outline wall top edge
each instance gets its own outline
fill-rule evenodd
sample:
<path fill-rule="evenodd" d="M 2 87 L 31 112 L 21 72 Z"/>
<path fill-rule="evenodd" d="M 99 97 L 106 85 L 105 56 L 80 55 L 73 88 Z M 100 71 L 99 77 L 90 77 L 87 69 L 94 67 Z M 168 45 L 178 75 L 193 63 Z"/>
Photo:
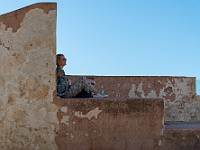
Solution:
<path fill-rule="evenodd" d="M 37 3 L 25 6 L 26 7 L 22 7 L 20 8 L 7 13 L 1 14 L 0 15 L 0 20 L 1 18 L 2 17 L 9 14 L 14 13 L 18 11 L 21 11 L 25 9 L 29 10 L 32 9 L 37 8 L 41 8 L 41 9 L 45 7 L 48 7 L 52 9 L 50 10 L 56 10 L 57 8 L 57 3 L 53 2 L 50 2 L 46 3 Z"/>
<path fill-rule="evenodd" d="M 82 76 L 91 77 L 114 77 L 118 78 L 119 77 L 123 77 L 121 78 L 128 77 L 126 78 L 131 77 L 144 78 L 144 77 L 147 78 L 191 78 L 196 79 L 196 77 L 181 76 L 130 76 L 132 75 L 128 76 L 124 75 L 120 76 L 108 75 L 103 76 L 93 75 L 68 75 L 66 76 L 73 77 L 78 77 Z"/>
<path fill-rule="evenodd" d="M 44 12 L 44 13 L 48 14 L 49 12 L 53 10 L 57 10 L 57 3 L 38 3 L 30 5 L 29 5 L 19 9 L 12 11 L 8 13 L 6 13 L 2 15 L 0 15 L 0 25 L 1 23 L 4 24 L 6 27 L 6 31 L 8 28 L 12 28 L 12 32 L 17 32 L 17 30 L 22 26 L 20 25 L 23 20 L 23 19 L 27 12 L 31 11 L 30 10 L 38 8 L 38 9 L 42 9 Z"/>

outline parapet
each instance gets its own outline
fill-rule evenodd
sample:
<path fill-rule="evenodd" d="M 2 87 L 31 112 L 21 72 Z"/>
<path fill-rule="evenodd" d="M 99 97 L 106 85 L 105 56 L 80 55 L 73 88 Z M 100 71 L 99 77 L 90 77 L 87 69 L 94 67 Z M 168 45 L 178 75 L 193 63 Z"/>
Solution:
<path fill-rule="evenodd" d="M 89 98 L 91 99 L 55 99 L 57 106 L 59 106 L 58 117 L 60 123 L 59 128 L 56 139 L 56 142 L 60 150 L 71 149 L 69 150 L 87 149 L 85 150 L 93 149 L 91 150 L 102 149 L 111 149 L 115 150 L 118 149 L 122 150 L 124 149 L 128 150 L 137 149 L 154 149 L 159 146 L 159 144 L 161 141 L 164 128 L 163 124 L 164 102 L 162 99 L 127 99 L 119 98 L 95 99 Z"/>
<path fill-rule="evenodd" d="M 164 115 L 165 121 L 176 121 L 193 122 L 200 121 L 200 115 L 197 111 L 200 109 L 196 94 L 196 78 L 192 77 L 157 76 L 93 76 L 94 79 L 98 88 L 99 89 L 109 95 L 109 97 L 116 98 L 160 98 L 164 99 L 165 105 L 165 113 Z M 77 76 L 68 76 L 69 79 L 76 80 Z"/>

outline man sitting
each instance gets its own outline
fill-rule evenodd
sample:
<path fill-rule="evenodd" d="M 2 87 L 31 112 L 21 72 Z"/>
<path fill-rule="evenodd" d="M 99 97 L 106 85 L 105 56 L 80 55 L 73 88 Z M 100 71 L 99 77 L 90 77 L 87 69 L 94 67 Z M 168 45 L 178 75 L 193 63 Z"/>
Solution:
<path fill-rule="evenodd" d="M 96 83 L 92 80 L 90 80 L 86 77 L 81 77 L 72 84 L 70 83 L 69 85 L 69 81 L 67 78 L 63 69 L 63 68 L 66 64 L 66 60 L 67 61 L 64 55 L 62 54 L 57 54 L 57 61 L 56 59 L 57 64 L 56 73 L 57 91 L 57 96 L 61 96 L 59 97 L 64 98 L 83 97 L 104 98 L 109 96 L 104 94 L 99 93 L 97 89 L 94 87 L 94 83 Z M 84 94 L 84 92 L 87 95 L 89 96 L 84 96 Z M 83 95 L 83 96 L 79 96 L 82 95 Z"/>

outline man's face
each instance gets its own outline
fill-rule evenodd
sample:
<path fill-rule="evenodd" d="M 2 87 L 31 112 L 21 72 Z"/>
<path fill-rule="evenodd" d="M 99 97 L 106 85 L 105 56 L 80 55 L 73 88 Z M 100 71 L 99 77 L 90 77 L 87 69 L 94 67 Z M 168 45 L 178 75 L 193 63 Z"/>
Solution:
<path fill-rule="evenodd" d="M 66 64 L 66 60 L 65 56 L 61 56 L 59 60 L 59 64 L 64 67 Z"/>

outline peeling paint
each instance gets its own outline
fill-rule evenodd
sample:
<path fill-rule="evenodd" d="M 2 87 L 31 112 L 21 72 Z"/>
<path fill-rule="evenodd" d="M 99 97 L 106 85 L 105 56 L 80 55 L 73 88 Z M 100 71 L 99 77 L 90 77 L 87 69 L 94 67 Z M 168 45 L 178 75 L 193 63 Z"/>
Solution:
<path fill-rule="evenodd" d="M 135 96 L 136 86 L 135 84 L 132 84 L 132 86 L 129 92 L 129 96 L 128 94 L 129 98 L 138 98 L 138 96 L 136 94 Z"/>
<path fill-rule="evenodd" d="M 65 113 L 67 113 L 68 109 L 68 107 L 61 107 L 61 111 Z"/>
<path fill-rule="evenodd" d="M 162 145 L 162 141 L 160 140 L 159 139 L 158 145 L 161 146 Z"/>
<path fill-rule="evenodd" d="M 198 113 L 198 109 L 200 110 L 198 102 L 196 98 L 195 86 L 195 80 L 192 79 L 194 78 L 186 78 L 180 77 L 172 78 L 169 77 L 164 80 L 160 80 L 155 77 L 154 82 L 148 83 L 149 82 L 146 83 L 142 81 L 136 84 L 132 84 L 132 85 L 129 91 L 128 97 L 131 98 L 163 98 L 165 102 L 165 121 L 199 121 L 200 119 L 200 114 Z"/>
<path fill-rule="evenodd" d="M 62 121 L 61 119 L 61 123 L 68 125 L 69 125 L 69 116 L 63 116 Z"/>
<path fill-rule="evenodd" d="M 149 98 L 153 98 L 157 97 L 156 92 L 157 91 L 151 90 L 150 94 L 149 92 L 147 96 Z"/>
<path fill-rule="evenodd" d="M 145 96 L 143 88 L 143 83 L 141 83 L 138 85 L 137 92 L 141 93 L 140 94 L 140 97 L 143 98 L 145 98 Z"/>
<path fill-rule="evenodd" d="M 56 4 L 41 4 L 43 3 L 32 6 L 34 7 L 28 7 L 0 16 L 0 63 L 1 64 L 0 71 L 0 116 L 0 145 L 1 149 L 57 149 L 57 146 L 55 142 L 56 131 L 59 131 L 59 122 L 57 117 L 58 107 L 53 103 L 53 93 L 55 90 L 55 47 L 56 13 Z M 44 10 L 49 10 L 46 14 Z M 13 20 L 11 16 L 16 17 Z M 45 66 L 48 62 L 49 66 Z M 49 9 L 45 7 L 50 7 Z"/>
<path fill-rule="evenodd" d="M 94 117 L 96 120 L 98 117 L 98 116 L 102 111 L 101 109 L 100 111 L 98 107 L 96 108 L 95 109 L 90 111 L 86 114 L 85 115 L 81 113 L 83 112 L 77 111 L 75 112 L 75 116 L 79 118 L 88 118 L 90 120 Z"/>

